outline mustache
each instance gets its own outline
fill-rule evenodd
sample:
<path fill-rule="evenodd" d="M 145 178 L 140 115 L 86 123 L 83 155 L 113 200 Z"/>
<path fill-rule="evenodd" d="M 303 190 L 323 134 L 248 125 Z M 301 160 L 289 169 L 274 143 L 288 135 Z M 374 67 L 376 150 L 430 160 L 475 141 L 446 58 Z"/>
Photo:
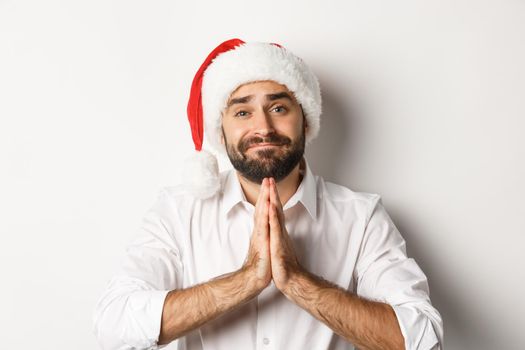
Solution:
<path fill-rule="evenodd" d="M 261 143 L 270 143 L 280 145 L 287 145 L 291 144 L 291 139 L 285 136 L 280 135 L 273 133 L 265 137 L 256 136 L 240 141 L 238 146 L 238 150 L 242 153 L 246 151 L 250 146 Z"/>

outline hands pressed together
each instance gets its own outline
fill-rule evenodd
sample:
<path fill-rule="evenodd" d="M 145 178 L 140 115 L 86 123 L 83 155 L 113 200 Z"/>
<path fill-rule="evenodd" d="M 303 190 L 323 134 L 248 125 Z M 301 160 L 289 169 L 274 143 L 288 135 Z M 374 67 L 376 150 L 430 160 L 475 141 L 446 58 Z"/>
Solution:
<path fill-rule="evenodd" d="M 262 182 L 255 208 L 254 221 L 254 228 L 247 257 L 243 267 L 254 274 L 256 282 L 256 288 L 262 290 L 273 280 L 276 287 L 280 290 L 284 292 L 291 278 L 303 270 L 299 263 L 296 256 L 291 239 L 286 229 L 283 210 L 275 182 L 273 178 L 265 178 Z"/>

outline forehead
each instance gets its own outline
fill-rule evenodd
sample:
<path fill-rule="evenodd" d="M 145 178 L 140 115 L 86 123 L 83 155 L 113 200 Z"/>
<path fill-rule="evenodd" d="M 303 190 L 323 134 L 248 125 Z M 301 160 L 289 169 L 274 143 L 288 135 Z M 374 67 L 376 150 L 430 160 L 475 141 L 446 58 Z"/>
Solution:
<path fill-rule="evenodd" d="M 268 94 L 282 92 L 288 92 L 294 98 L 294 94 L 285 85 L 269 80 L 263 81 L 256 81 L 243 84 L 238 87 L 230 94 L 228 101 L 234 98 L 241 97 L 249 95 L 264 94 Z"/>

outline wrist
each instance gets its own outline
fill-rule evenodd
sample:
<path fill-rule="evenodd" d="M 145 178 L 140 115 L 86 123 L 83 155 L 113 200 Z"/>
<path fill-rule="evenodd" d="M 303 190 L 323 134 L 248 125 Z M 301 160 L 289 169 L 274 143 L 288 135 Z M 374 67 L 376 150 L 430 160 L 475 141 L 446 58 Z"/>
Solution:
<path fill-rule="evenodd" d="M 305 293 L 308 287 L 309 283 L 309 274 L 302 266 L 298 265 L 296 267 L 288 272 L 288 277 L 285 284 L 277 286 L 281 291 L 288 299 L 293 300 L 298 296 L 296 295 Z"/>
<path fill-rule="evenodd" d="M 256 267 L 250 265 L 248 266 L 244 266 L 237 271 L 239 279 L 241 280 L 245 287 L 246 293 L 250 294 L 250 298 L 254 297 L 267 287 L 271 279 L 267 281 L 268 280 L 261 279 L 257 274 Z"/>

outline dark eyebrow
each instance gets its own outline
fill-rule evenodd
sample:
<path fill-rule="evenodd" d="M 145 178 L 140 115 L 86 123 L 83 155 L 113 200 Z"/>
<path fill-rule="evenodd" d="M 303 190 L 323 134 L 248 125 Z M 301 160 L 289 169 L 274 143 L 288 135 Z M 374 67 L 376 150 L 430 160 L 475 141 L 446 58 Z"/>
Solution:
<path fill-rule="evenodd" d="M 293 101 L 292 97 L 285 91 L 273 94 L 268 94 L 266 95 L 266 99 L 272 101 L 284 98 L 285 99 L 289 99 L 287 100 Z M 247 95 L 249 96 L 245 96 L 237 98 L 232 98 L 228 103 L 226 107 L 226 109 L 230 108 L 232 105 L 237 104 L 241 104 L 249 102 L 253 97 L 253 95 Z"/>
<path fill-rule="evenodd" d="M 282 91 L 284 92 L 274 93 L 276 94 L 270 94 L 266 95 L 266 98 L 271 101 L 272 101 L 284 98 L 285 99 L 289 99 L 287 100 L 293 101 L 292 97 L 286 92 Z"/>
<path fill-rule="evenodd" d="M 226 108 L 228 108 L 235 104 L 240 104 L 248 102 L 253 98 L 253 95 L 250 95 L 246 96 L 238 98 L 234 98 L 229 101 Z"/>

